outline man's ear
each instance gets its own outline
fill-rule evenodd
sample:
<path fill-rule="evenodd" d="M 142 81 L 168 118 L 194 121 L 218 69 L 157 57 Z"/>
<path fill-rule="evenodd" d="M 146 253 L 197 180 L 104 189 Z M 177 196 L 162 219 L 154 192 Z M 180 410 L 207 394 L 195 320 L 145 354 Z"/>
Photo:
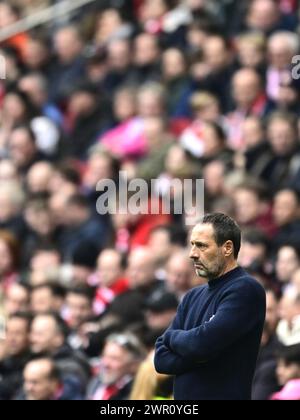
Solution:
<path fill-rule="evenodd" d="M 229 257 L 233 254 L 234 250 L 233 242 L 231 241 L 227 241 L 224 245 L 223 247 L 224 251 L 224 255 L 225 257 Z"/>

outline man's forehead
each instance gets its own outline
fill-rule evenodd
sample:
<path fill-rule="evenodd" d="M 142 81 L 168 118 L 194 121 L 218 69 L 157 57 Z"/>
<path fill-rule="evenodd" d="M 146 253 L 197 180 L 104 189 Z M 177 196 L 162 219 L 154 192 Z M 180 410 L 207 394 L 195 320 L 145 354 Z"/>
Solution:
<path fill-rule="evenodd" d="M 191 240 L 199 240 L 200 238 L 211 239 L 214 237 L 214 230 L 212 225 L 211 224 L 207 224 L 199 223 L 201 224 L 197 224 L 193 229 L 191 235 Z"/>

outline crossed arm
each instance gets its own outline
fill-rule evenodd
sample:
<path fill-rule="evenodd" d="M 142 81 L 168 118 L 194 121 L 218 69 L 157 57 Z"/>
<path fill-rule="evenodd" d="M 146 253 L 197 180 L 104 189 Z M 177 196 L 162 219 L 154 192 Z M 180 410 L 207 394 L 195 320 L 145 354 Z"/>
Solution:
<path fill-rule="evenodd" d="M 264 306 L 263 295 L 259 296 L 256 291 L 249 287 L 243 287 L 242 293 L 240 286 L 227 293 L 223 298 L 213 319 L 195 328 L 188 330 L 183 330 L 179 315 L 177 315 L 172 325 L 161 338 L 157 341 L 156 348 L 155 366 L 159 372 L 168 374 L 177 375 L 187 372 L 200 363 L 204 363 L 217 357 L 228 347 L 259 324 L 263 322 Z"/>

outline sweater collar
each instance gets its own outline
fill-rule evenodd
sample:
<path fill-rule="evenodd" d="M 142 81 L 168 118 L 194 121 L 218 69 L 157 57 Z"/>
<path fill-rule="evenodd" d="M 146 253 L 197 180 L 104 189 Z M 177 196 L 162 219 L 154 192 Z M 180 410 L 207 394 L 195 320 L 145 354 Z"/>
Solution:
<path fill-rule="evenodd" d="M 244 270 L 240 267 L 238 267 L 234 269 L 219 277 L 209 281 L 208 284 L 209 289 L 213 289 L 223 284 L 227 281 L 237 277 L 239 275 L 244 273 Z"/>

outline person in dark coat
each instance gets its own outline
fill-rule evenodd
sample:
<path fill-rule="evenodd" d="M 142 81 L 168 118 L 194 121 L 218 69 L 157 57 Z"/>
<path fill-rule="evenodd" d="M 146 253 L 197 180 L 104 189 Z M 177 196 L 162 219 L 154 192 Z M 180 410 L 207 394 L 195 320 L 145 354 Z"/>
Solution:
<path fill-rule="evenodd" d="M 266 296 L 263 287 L 237 264 L 241 241 L 241 230 L 233 219 L 223 214 L 206 215 L 200 224 L 195 227 L 191 236 L 191 255 L 197 275 L 208 280 L 208 284 L 194 289 L 186 295 L 179 307 L 175 320 L 163 336 L 159 338 L 156 345 L 155 366 L 158 373 L 175 375 L 174 394 L 176 400 L 250 400 L 252 385 L 266 313 Z"/>

